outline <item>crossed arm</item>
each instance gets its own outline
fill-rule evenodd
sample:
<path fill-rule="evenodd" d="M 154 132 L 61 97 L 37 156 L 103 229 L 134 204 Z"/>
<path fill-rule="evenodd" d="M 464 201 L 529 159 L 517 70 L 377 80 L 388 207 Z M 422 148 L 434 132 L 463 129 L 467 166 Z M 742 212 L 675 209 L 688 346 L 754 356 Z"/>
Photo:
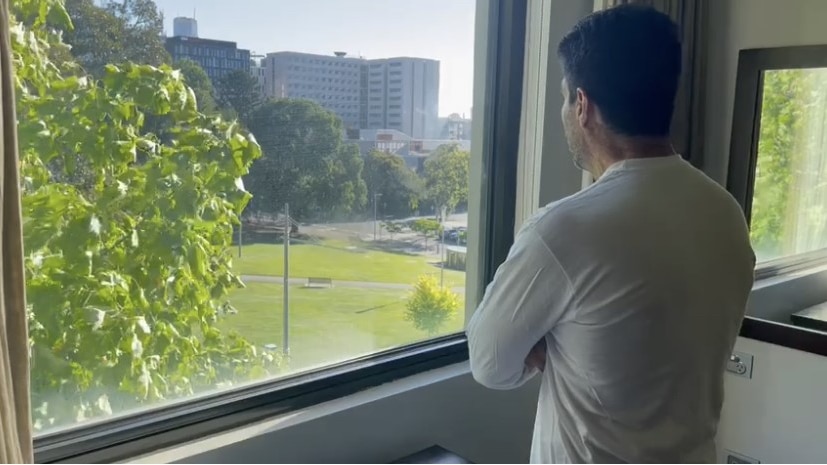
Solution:
<path fill-rule="evenodd" d="M 518 235 L 505 262 L 501 265 L 489 286 L 481 303 L 468 325 L 467 333 L 472 374 L 480 384 L 493 389 L 512 389 L 522 385 L 546 366 L 546 336 L 562 317 L 567 308 L 571 293 L 571 283 L 554 255 L 533 227 L 527 227 Z"/>

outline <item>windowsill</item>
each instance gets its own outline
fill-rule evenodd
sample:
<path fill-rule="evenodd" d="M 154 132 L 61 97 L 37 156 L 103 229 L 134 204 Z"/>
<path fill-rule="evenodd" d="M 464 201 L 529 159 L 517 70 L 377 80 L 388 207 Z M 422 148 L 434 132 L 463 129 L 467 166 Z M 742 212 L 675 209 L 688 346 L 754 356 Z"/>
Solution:
<path fill-rule="evenodd" d="M 740 331 L 740 336 L 827 357 L 827 333 L 791 324 L 791 314 L 827 301 L 827 265 L 819 265 L 813 267 L 758 280 L 754 284 L 750 298 L 749 309 Z"/>
<path fill-rule="evenodd" d="M 462 362 L 414 375 L 349 395 L 239 427 L 224 431 L 192 441 L 124 460 L 119 463 L 170 463 L 184 461 L 191 457 L 235 444 L 263 434 L 268 434 L 313 420 L 357 407 L 386 398 L 396 396 L 417 389 L 469 374 L 470 370 L 468 362 Z"/>

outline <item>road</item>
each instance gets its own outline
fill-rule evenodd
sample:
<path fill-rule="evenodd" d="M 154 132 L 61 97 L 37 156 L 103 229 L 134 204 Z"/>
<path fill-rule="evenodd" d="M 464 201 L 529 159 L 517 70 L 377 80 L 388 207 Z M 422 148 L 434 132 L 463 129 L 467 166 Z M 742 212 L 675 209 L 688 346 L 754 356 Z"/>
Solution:
<path fill-rule="evenodd" d="M 402 290 L 412 290 L 414 285 L 401 283 L 389 283 L 333 280 L 334 287 L 369 289 Z M 250 282 L 279 284 L 283 284 L 283 277 L 275 276 L 251 275 L 242 275 L 241 278 L 244 283 Z M 305 285 L 308 278 L 289 278 L 290 285 Z M 465 287 L 456 287 L 451 290 L 456 293 L 465 293 Z"/>

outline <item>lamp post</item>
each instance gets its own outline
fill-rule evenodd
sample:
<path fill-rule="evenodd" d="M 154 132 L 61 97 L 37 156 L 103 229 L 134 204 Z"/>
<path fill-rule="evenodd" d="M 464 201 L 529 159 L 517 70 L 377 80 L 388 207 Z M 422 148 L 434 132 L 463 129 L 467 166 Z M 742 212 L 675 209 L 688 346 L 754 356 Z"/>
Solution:
<path fill-rule="evenodd" d="M 377 239 L 378 215 L 378 199 L 382 195 L 379 193 L 374 193 L 373 199 L 374 201 L 374 215 L 373 236 L 373 240 L 376 241 Z"/>

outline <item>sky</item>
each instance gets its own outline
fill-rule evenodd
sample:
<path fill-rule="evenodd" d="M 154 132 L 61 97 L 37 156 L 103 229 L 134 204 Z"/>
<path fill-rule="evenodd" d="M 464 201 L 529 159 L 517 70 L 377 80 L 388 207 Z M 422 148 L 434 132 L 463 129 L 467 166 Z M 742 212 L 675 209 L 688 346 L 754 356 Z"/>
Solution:
<path fill-rule="evenodd" d="M 334 51 L 345 51 L 350 56 L 362 56 L 366 58 L 384 58 L 398 56 L 411 56 L 440 60 L 439 112 L 442 117 L 454 112 L 469 116 L 472 103 L 474 24 L 475 0 L 154 0 L 165 17 L 166 34 L 172 35 L 172 19 L 177 16 L 195 16 L 198 22 L 198 34 L 203 38 L 235 41 L 239 46 L 261 55 L 277 51 L 294 51 L 332 55 Z"/>

